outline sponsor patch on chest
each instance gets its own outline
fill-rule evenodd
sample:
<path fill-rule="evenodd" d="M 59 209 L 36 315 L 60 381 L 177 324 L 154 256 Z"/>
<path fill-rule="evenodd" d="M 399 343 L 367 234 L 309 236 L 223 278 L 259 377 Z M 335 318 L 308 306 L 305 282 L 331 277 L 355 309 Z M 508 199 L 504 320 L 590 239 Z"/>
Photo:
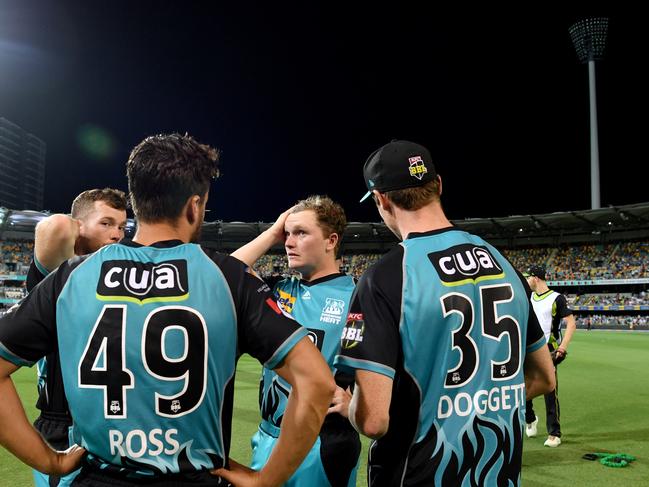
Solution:
<path fill-rule="evenodd" d="M 189 296 L 188 283 L 187 264 L 185 260 L 171 260 L 157 263 L 122 260 L 111 260 L 103 262 L 96 291 L 98 299 L 103 300 L 135 302 L 141 304 L 154 301 L 180 301 L 185 299 Z"/>
<path fill-rule="evenodd" d="M 467 283 L 471 281 L 476 282 L 491 279 L 498 279 L 504 277 L 504 271 L 490 251 L 486 247 L 469 244 L 462 244 L 437 252 L 431 252 L 428 256 L 444 285 L 453 286 Z"/>

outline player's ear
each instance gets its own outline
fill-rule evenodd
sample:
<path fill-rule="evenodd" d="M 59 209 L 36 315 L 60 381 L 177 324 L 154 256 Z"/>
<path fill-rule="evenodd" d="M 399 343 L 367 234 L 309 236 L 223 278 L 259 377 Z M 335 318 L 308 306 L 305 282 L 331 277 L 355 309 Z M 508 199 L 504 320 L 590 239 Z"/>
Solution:
<path fill-rule="evenodd" d="M 192 195 L 187 201 L 185 207 L 185 213 L 187 220 L 190 224 L 194 224 L 200 217 L 201 211 L 201 197 L 198 195 Z"/>
<path fill-rule="evenodd" d="M 374 195 L 374 200 L 377 206 L 386 211 L 388 211 L 391 207 L 391 202 L 387 197 L 386 195 L 376 190 L 373 191 Z"/>
<path fill-rule="evenodd" d="M 331 233 L 328 238 L 327 241 L 327 245 L 326 247 L 327 251 L 333 251 L 335 248 L 339 240 L 339 235 L 336 233 Z"/>

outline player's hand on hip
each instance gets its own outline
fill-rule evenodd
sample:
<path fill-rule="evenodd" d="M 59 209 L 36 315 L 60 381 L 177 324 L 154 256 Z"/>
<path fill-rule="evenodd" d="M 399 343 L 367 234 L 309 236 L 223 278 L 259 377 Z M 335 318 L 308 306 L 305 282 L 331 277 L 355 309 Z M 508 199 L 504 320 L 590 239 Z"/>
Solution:
<path fill-rule="evenodd" d="M 349 405 L 352 397 L 351 389 L 349 386 L 346 390 L 336 385 L 336 390 L 335 390 L 331 405 L 328 410 L 327 414 L 337 413 L 341 415 L 346 418 L 348 418 Z"/>
<path fill-rule="evenodd" d="M 85 449 L 75 444 L 63 451 L 53 451 L 53 457 L 51 462 L 50 471 L 47 473 L 59 476 L 64 476 L 78 469 L 81 465 L 83 458 L 86 453 Z"/>
<path fill-rule="evenodd" d="M 229 458 L 229 469 L 221 468 L 209 471 L 211 474 L 220 477 L 236 487 L 262 487 L 261 478 L 258 472 Z"/>

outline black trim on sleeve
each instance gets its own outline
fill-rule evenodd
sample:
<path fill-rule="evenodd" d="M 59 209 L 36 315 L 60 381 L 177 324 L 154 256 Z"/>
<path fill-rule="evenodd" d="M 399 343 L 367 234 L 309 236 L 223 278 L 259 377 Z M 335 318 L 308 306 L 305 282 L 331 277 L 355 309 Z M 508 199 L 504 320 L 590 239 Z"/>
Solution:
<path fill-rule="evenodd" d="M 404 248 L 400 245 L 393 249 L 363 274 L 354 292 L 346 326 L 346 330 L 351 328 L 362 329 L 362 338 L 356 335 L 356 339 L 348 338 L 352 333 L 347 331 L 341 342 L 340 356 L 376 363 L 388 369 L 394 370 L 398 368 L 401 346 L 399 327 L 401 311 Z"/>
<path fill-rule="evenodd" d="M 562 294 L 559 293 L 555 301 L 557 304 L 556 311 L 557 309 L 557 316 L 560 318 L 564 318 L 573 314 L 572 310 L 569 308 L 566 297 Z"/>
<path fill-rule="evenodd" d="M 36 264 L 33 258 L 27 274 L 26 281 L 26 288 L 29 293 L 30 291 L 46 277 L 40 270 Z"/>
<path fill-rule="evenodd" d="M 247 266 L 237 259 L 212 250 L 203 248 L 207 256 L 212 259 L 222 272 L 230 289 L 237 313 L 239 354 L 248 353 L 264 364 L 275 356 L 296 331 L 300 330 L 301 326 L 294 320 L 285 316 L 278 307 L 268 286 L 246 270 Z"/>
<path fill-rule="evenodd" d="M 32 363 L 49 354 L 57 351 L 58 345 L 56 330 L 56 302 L 72 271 L 89 256 L 75 257 L 60 265 L 56 272 L 51 273 L 35 286 L 29 294 L 20 302 L 18 306 L 0 320 L 0 342 L 15 355 L 24 361 Z"/>

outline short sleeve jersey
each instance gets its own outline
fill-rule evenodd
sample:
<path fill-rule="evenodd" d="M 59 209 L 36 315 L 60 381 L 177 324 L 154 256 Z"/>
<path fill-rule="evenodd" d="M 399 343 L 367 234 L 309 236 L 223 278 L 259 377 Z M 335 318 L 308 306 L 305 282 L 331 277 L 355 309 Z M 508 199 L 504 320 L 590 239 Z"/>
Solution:
<path fill-rule="evenodd" d="M 189 473 L 225 465 L 229 454 L 234 376 L 237 358 L 246 351 L 269 368 L 274 368 L 306 333 L 294 320 L 283 316 L 268 290 L 235 259 L 203 250 L 199 245 L 168 241 L 144 247 L 134 243 L 109 245 L 88 256 L 72 259 L 42 281 L 15 310 L 0 320 L 0 356 L 18 365 L 30 365 L 47 354 L 59 352 L 65 392 L 75 425 L 75 440 L 90 452 L 86 462 L 110 473 L 120 472 L 128 478 L 148 478 L 171 473 Z"/>
<path fill-rule="evenodd" d="M 36 407 L 43 413 L 55 413 L 59 422 L 65 418 L 71 424 L 71 419 L 62 380 L 58 353 L 52 353 L 37 362 L 38 386 L 38 396 Z M 35 255 L 27 274 L 26 285 L 28 292 L 31 292 L 50 272 L 38 262 Z"/>
<path fill-rule="evenodd" d="M 274 284 L 274 292 L 278 305 L 307 329 L 308 335 L 325 358 L 333 373 L 335 373 L 333 363 L 340 347 L 340 339 L 345 323 L 350 301 L 355 285 L 354 278 L 341 272 L 310 281 L 305 281 L 295 277 L 284 279 Z M 290 385 L 270 368 L 264 368 L 262 374 L 262 382 L 260 386 L 260 402 L 262 418 L 271 429 L 270 433 L 275 433 L 281 424 L 290 391 Z"/>
<path fill-rule="evenodd" d="M 363 275 L 357 287 L 336 362 L 337 367 L 368 370 L 393 378 L 389 432 L 373 444 L 368 467 L 370 486 L 486 485 L 519 485 L 522 454 L 522 426 L 524 421 L 525 391 L 523 368 L 525 354 L 544 346 L 543 334 L 531 309 L 529 288 L 524 279 L 497 250 L 480 237 L 452 228 L 410 235 Z"/>

